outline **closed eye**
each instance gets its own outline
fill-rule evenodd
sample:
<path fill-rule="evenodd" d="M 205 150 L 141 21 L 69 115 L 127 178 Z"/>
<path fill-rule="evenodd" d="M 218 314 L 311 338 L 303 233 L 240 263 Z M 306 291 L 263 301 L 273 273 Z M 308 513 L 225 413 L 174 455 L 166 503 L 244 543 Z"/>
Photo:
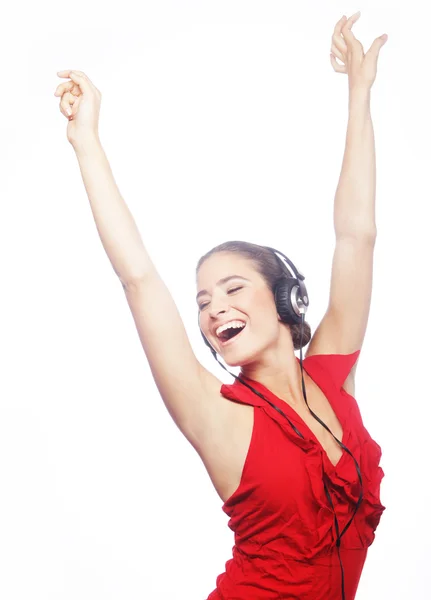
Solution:
<path fill-rule="evenodd" d="M 243 286 L 239 286 L 235 288 L 231 288 L 227 293 L 229 294 L 240 290 L 244 287 Z M 201 303 L 203 304 L 199 305 L 199 309 L 202 310 L 210 303 L 207 302 L 205 303 Z"/>

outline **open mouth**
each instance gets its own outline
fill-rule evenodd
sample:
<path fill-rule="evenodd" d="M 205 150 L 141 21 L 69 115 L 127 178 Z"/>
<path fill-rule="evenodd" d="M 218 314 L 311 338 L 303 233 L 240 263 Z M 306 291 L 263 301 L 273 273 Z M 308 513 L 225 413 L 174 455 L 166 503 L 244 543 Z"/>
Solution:
<path fill-rule="evenodd" d="M 229 328 L 222 332 L 218 337 L 219 343 L 220 341 L 222 345 L 224 345 L 240 336 L 243 331 L 244 331 L 245 327 L 245 325 L 242 327 L 235 327 Z"/>

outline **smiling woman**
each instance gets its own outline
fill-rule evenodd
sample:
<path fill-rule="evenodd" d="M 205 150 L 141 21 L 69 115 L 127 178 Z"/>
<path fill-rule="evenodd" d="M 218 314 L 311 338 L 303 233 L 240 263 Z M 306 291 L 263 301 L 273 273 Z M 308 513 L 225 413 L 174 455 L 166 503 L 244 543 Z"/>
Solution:
<path fill-rule="evenodd" d="M 201 302 L 199 320 L 204 340 L 221 366 L 217 353 L 230 365 L 242 367 L 234 385 L 222 385 L 220 394 L 243 407 L 242 424 L 237 425 L 240 431 L 234 438 L 240 460 L 230 459 L 237 469 L 230 487 L 219 487 L 231 528 L 235 533 L 235 545 L 233 557 L 217 580 L 217 588 L 210 596 L 211 600 L 227 598 L 242 589 L 245 598 L 265 598 L 265 590 L 290 595 L 295 586 L 297 597 L 328 598 L 328 585 L 335 567 L 330 513 L 320 517 L 320 528 L 313 515 L 313 503 L 317 501 L 332 508 L 336 534 L 336 546 L 342 574 L 341 586 L 342 598 L 354 596 L 366 555 L 366 546 L 359 551 L 357 531 L 371 544 L 383 508 L 373 488 L 378 488 L 383 473 L 379 466 L 381 451 L 363 427 L 358 408 L 352 396 L 342 402 L 343 394 L 347 396 L 345 381 L 359 355 L 359 351 L 346 355 L 320 355 L 312 341 L 304 366 L 307 375 L 304 383 L 302 353 L 300 362 L 305 405 L 301 403 L 299 390 L 294 386 L 297 380 L 292 327 L 300 327 L 297 347 L 302 350 L 310 338 L 310 330 L 303 336 L 304 318 L 298 326 L 299 315 L 305 313 L 308 297 L 301 275 L 288 258 L 284 264 L 273 249 L 235 240 L 221 244 L 203 256 L 197 266 L 198 298 L 205 297 L 205 302 Z M 298 568 L 293 581 L 286 573 L 285 583 L 276 582 L 281 553 L 287 562 L 308 560 L 303 572 Z M 210 473 L 218 462 L 203 444 L 200 453 Z M 255 545 L 261 549 L 244 575 L 243 558 L 255 553 Z M 369 468 L 361 466 L 367 453 L 360 451 L 359 442 L 368 448 Z M 280 523 L 290 522 L 287 534 L 289 542 L 287 547 Z M 348 495 L 346 485 L 357 485 L 358 494 Z M 361 467 L 373 485 L 364 487 Z M 264 578 L 255 571 L 260 560 L 264 566 Z M 314 500 L 306 494 L 307 484 L 314 489 Z M 334 477 L 334 467 L 343 479 L 343 486 Z M 345 453 L 352 458 L 356 472 L 352 471 Z M 326 563 L 319 564 L 320 553 L 327 555 Z M 356 528 L 356 533 L 350 527 L 357 513 Z M 250 587 L 253 580 L 257 595 L 251 595 Z M 246 406 L 255 408 L 252 415 L 244 410 Z M 350 412 L 349 421 L 345 417 L 346 406 Z M 342 553 L 339 548 L 342 536 L 344 542 Z M 293 549 L 292 538 L 298 541 Z M 359 526 L 365 515 L 369 518 Z M 284 433 L 280 440 L 280 425 Z M 237 285 L 240 278 L 244 285 Z"/>
<path fill-rule="evenodd" d="M 344 161 L 333 208 L 336 239 L 328 308 L 312 338 L 305 316 L 309 301 L 302 275 L 284 254 L 285 264 L 273 249 L 244 242 L 227 242 L 211 250 L 200 259 L 196 268 L 200 329 L 215 358 L 219 354 L 227 364 L 240 367 L 241 372 L 233 385 L 226 385 L 201 365 L 195 356 L 176 305 L 149 256 L 132 217 L 116 185 L 97 133 L 101 94 L 82 72 L 67 71 L 58 73 L 72 80 L 57 87 L 61 112 L 68 120 L 67 137 L 74 147 L 101 241 L 121 282 L 156 385 L 173 419 L 203 460 L 235 534 L 234 552 L 209 599 L 214 600 L 263 600 L 280 597 L 295 600 L 354 600 L 365 559 L 384 508 L 380 502 L 380 448 L 365 429 L 353 392 L 355 368 L 365 336 L 371 299 L 375 224 L 375 148 L 369 101 L 379 50 L 387 38 L 377 38 L 366 55 L 351 30 L 359 14 L 338 21 L 332 37 L 331 60 L 335 71 L 349 75 L 349 117 Z M 309 342 L 306 357 L 302 361 L 302 350 Z"/>

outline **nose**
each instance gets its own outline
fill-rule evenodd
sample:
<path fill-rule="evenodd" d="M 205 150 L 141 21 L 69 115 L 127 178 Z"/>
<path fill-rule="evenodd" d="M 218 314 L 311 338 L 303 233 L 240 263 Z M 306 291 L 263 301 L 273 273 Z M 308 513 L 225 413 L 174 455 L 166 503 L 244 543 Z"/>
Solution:
<path fill-rule="evenodd" d="M 221 313 L 226 313 L 227 309 L 227 299 L 219 295 L 214 294 L 208 307 L 209 311 L 208 311 L 211 318 L 216 319 Z"/>
<path fill-rule="evenodd" d="M 216 318 L 217 318 L 219 314 L 226 313 L 226 309 L 219 307 L 213 307 L 212 305 L 209 312 L 211 317 L 215 319 Z"/>

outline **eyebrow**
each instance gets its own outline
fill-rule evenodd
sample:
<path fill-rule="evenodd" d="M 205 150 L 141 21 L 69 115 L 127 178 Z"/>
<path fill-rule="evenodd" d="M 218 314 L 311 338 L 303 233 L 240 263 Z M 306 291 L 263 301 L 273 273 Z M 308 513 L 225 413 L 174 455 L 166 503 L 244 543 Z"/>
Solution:
<path fill-rule="evenodd" d="M 251 281 L 239 275 L 231 275 L 226 277 L 219 280 L 216 285 L 224 284 L 233 279 L 239 279 L 247 282 Z M 208 294 L 208 290 L 202 290 L 197 294 L 196 298 L 196 302 L 203 295 Z"/>

